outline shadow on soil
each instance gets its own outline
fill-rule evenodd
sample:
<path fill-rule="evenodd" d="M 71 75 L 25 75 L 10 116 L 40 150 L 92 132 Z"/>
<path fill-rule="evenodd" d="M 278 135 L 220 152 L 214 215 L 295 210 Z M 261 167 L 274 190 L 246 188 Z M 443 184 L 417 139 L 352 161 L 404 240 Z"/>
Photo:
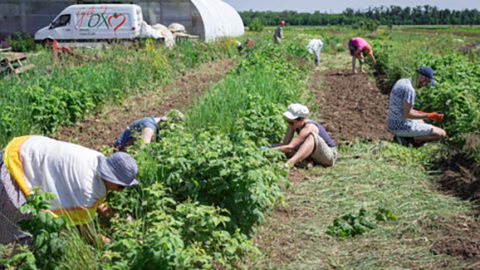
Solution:
<path fill-rule="evenodd" d="M 437 182 L 441 191 L 459 198 L 472 201 L 478 206 L 480 202 L 480 167 L 474 161 L 470 160 L 461 154 L 454 154 L 438 162 L 438 168 L 443 172 Z M 480 223 L 477 221 L 469 221 L 459 216 L 454 222 L 445 223 L 441 225 L 439 229 L 445 232 L 445 238 L 434 243 L 431 251 L 435 254 L 447 254 L 453 256 L 460 256 L 466 259 L 471 258 L 480 259 Z M 480 269 L 480 262 L 473 265 L 468 269 Z"/>

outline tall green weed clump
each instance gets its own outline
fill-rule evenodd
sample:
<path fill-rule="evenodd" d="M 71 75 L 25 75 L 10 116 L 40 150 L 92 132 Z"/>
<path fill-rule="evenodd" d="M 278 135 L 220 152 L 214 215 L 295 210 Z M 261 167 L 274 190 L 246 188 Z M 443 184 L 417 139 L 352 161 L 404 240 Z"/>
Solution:
<path fill-rule="evenodd" d="M 268 44 L 263 47 L 252 51 L 243 59 L 239 63 L 237 67 L 231 71 L 231 75 L 226 78 L 211 91 L 199 101 L 189 113 L 188 122 L 187 126 L 193 130 L 197 130 L 207 127 L 215 127 L 217 130 L 228 133 L 235 133 L 242 132 L 241 127 L 237 125 L 237 121 L 246 110 L 252 111 L 252 96 L 256 101 L 256 108 L 260 109 L 262 104 L 278 104 L 282 109 L 292 102 L 297 102 L 303 91 L 303 84 L 305 77 L 305 71 L 297 64 L 287 59 L 289 46 L 283 47 L 276 46 Z"/>

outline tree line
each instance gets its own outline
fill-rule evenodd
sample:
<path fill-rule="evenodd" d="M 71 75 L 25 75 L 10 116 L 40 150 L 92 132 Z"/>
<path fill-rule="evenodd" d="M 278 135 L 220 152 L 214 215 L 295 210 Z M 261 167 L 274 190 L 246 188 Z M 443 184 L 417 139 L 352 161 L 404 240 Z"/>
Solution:
<path fill-rule="evenodd" d="M 250 25 L 254 19 L 265 25 L 277 25 L 280 20 L 286 20 L 289 25 L 353 25 L 357 24 L 361 21 L 368 23 L 374 22 L 384 25 L 480 25 L 480 12 L 476 9 L 455 10 L 445 9 L 439 9 L 436 7 L 428 5 L 404 8 L 393 5 L 389 7 L 382 6 L 380 7 L 370 7 L 365 10 L 355 10 L 348 8 L 340 14 L 333 14 L 323 13 L 316 11 L 312 13 L 291 11 L 274 12 L 272 11 L 245 11 L 239 12 L 246 26 Z"/>

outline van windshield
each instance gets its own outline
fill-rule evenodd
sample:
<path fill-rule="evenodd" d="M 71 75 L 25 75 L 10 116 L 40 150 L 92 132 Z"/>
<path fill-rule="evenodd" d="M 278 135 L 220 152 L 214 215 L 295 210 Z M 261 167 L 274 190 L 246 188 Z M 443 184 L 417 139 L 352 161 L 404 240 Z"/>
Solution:
<path fill-rule="evenodd" d="M 55 28 L 64 26 L 70 23 L 71 15 L 69 14 L 64 14 L 59 17 L 54 21 L 52 23 L 52 28 Z"/>

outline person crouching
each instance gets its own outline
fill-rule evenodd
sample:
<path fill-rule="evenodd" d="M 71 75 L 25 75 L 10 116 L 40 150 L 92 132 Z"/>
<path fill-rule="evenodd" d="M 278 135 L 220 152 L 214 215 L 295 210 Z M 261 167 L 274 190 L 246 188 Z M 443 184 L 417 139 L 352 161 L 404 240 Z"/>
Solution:
<path fill-rule="evenodd" d="M 288 158 L 287 165 L 292 166 L 304 160 L 309 159 L 318 164 L 326 167 L 334 165 L 337 158 L 337 152 L 335 144 L 326 131 L 320 124 L 307 118 L 309 111 L 307 107 L 301 104 L 292 104 L 288 106 L 288 110 L 283 114 L 287 122 L 287 130 L 283 142 L 274 146 L 273 149 L 280 151 L 286 154 Z M 297 133 L 296 137 L 293 136 Z"/>

